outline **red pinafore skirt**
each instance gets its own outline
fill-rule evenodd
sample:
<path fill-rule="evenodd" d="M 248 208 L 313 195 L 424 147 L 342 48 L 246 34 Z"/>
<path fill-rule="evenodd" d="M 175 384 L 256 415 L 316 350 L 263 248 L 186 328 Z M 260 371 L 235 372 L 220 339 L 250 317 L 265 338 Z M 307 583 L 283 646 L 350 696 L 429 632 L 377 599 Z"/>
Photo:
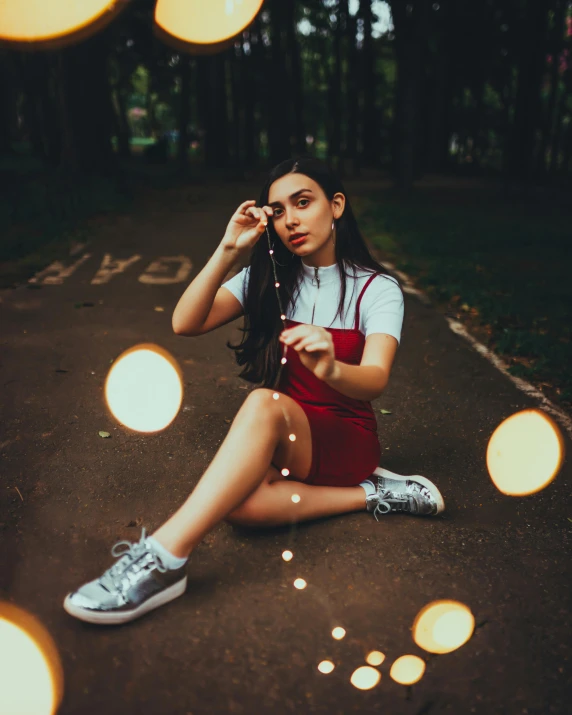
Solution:
<path fill-rule="evenodd" d="M 312 443 L 312 461 L 310 471 L 305 483 L 318 485 L 341 486 L 354 486 L 368 478 L 379 465 L 381 452 L 377 431 L 377 420 L 370 402 L 347 397 L 318 378 L 301 363 L 298 351 L 290 347 L 286 352 L 287 361 L 283 366 L 278 390 L 294 399 L 303 409 L 310 424 Z M 362 297 L 369 284 L 377 274 L 373 274 L 366 283 L 357 300 L 354 329 L 324 328 L 332 334 L 336 360 L 353 365 L 360 365 L 366 338 L 359 330 L 359 308 Z M 286 319 L 289 328 L 302 323 Z"/>

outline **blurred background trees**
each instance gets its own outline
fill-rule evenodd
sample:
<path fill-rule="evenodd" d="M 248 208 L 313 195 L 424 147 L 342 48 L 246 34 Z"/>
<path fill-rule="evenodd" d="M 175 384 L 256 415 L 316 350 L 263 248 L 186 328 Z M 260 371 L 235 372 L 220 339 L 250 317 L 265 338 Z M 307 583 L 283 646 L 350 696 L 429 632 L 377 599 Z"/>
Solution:
<path fill-rule="evenodd" d="M 567 0 L 389 0 L 265 0 L 260 13 L 230 49 L 211 56 L 193 56 L 170 48 L 153 33 L 154 0 L 132 0 L 113 22 L 90 38 L 62 49 L 28 51 L 0 48 L 0 159 L 6 192 L 14 191 L 15 165 L 56 169 L 59 175 L 117 177 L 129 163 L 167 164 L 189 178 L 213 169 L 239 177 L 275 164 L 294 153 L 308 152 L 330 160 L 342 176 L 358 177 L 365 168 L 387 173 L 403 191 L 428 172 L 503 177 L 512 185 L 559 184 L 570 182 L 572 147 L 572 3 Z"/>

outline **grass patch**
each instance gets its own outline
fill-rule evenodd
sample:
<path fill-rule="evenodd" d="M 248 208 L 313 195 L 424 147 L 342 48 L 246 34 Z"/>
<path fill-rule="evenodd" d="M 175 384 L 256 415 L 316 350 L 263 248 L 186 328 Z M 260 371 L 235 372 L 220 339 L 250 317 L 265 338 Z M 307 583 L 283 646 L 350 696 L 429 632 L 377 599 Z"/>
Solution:
<path fill-rule="evenodd" d="M 450 189 L 418 189 L 406 200 L 393 190 L 368 195 L 361 208 L 360 224 L 373 245 L 380 249 L 399 269 L 410 275 L 443 311 L 451 314 L 465 324 L 480 339 L 510 364 L 509 372 L 529 380 L 565 409 L 572 409 L 572 345 L 571 216 L 564 209 L 550 205 L 509 203 L 491 191 L 474 190 L 461 192 Z"/>

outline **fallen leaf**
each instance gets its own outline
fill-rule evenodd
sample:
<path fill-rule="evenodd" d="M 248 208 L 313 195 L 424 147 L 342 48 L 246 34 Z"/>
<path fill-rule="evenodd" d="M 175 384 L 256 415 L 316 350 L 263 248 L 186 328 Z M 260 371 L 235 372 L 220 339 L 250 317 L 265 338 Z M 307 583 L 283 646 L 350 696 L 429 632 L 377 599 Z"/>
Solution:
<path fill-rule="evenodd" d="M 111 436 L 109 432 L 103 431 L 99 431 L 99 436 L 103 438 L 108 438 Z"/>
<path fill-rule="evenodd" d="M 391 411 L 385 410 L 386 409 L 381 409 L 378 411 L 382 414 L 392 414 Z"/>
<path fill-rule="evenodd" d="M 156 306 L 154 309 L 155 311 L 160 312 L 164 312 L 164 308 L 160 306 Z"/>

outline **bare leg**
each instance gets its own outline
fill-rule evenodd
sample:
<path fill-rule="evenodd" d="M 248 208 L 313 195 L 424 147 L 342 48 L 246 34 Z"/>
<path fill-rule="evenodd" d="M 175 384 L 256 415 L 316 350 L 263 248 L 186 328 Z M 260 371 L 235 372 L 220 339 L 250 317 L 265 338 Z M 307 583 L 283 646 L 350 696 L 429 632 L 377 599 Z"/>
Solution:
<path fill-rule="evenodd" d="M 285 480 L 271 463 L 280 441 L 280 416 L 277 412 L 262 420 L 253 409 L 241 409 L 213 460 L 186 501 L 152 536 L 175 556 L 186 557 L 217 524 L 243 504 L 248 514 L 253 512 L 251 505 L 261 505 L 255 509 L 255 516 L 247 522 L 261 525 L 289 523 L 293 520 L 309 519 L 327 515 L 365 509 L 365 493 L 361 487 L 318 487 L 291 480 Z M 271 484 L 262 484 L 271 469 L 278 481 Z M 291 497 L 296 492 L 301 498 L 299 503 L 292 502 Z"/>
<path fill-rule="evenodd" d="M 241 525 L 254 526 L 275 526 L 355 511 L 366 510 L 365 492 L 361 486 L 344 487 L 311 485 L 292 480 L 278 480 L 271 483 L 264 483 L 232 514 L 227 517 L 227 521 Z M 299 501 L 292 501 L 292 495 L 299 495 Z"/>
<path fill-rule="evenodd" d="M 213 460 L 186 501 L 152 536 L 176 556 L 185 557 L 197 546 L 209 531 L 248 497 L 260 484 L 266 475 L 279 442 L 279 431 L 276 418 L 260 419 L 252 408 L 239 412 L 228 433 Z"/>

